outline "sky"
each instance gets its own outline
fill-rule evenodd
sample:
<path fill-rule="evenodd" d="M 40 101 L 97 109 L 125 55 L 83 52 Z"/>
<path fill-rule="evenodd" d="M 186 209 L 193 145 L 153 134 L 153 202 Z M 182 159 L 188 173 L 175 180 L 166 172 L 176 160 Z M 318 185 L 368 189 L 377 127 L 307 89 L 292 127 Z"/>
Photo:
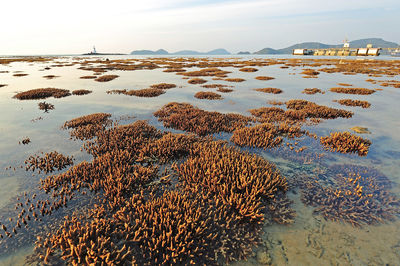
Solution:
<path fill-rule="evenodd" d="M 374 37 L 400 43 L 400 0 L 337 0 L 333 1 L 319 0 L 214 0 L 140 0 L 97 0 L 1 0 L 0 31 L 0 55 L 57 54 L 78 54 L 91 51 L 94 44 L 98 52 L 112 52 L 129 53 L 134 50 L 146 49 L 155 50 L 162 48 L 170 52 L 186 49 L 202 51 L 207 51 L 218 48 L 224 48 L 233 53 L 244 51 L 254 52 L 269 47 L 277 49 L 286 47 L 299 42 L 314 41 L 330 44 L 341 44 L 345 38 L 352 40 Z"/>

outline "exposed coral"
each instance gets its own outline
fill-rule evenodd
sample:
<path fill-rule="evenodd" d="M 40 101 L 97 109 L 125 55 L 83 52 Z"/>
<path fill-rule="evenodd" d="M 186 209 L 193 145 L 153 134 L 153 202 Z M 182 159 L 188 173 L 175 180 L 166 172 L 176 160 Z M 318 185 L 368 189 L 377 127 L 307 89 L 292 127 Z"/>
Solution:
<path fill-rule="evenodd" d="M 325 148 L 334 152 L 336 151 L 342 153 L 356 153 L 360 156 L 366 156 L 368 152 L 369 146 L 373 143 L 368 140 L 352 134 L 348 132 L 333 132 L 328 136 L 319 138 L 321 143 Z"/>
<path fill-rule="evenodd" d="M 200 91 L 202 92 L 198 92 L 193 96 L 199 99 L 218 100 L 217 99 L 219 100 L 222 99 L 222 96 L 219 94 L 212 92 L 206 92 Z"/>
<path fill-rule="evenodd" d="M 41 182 L 42 189 L 52 194 L 52 201 L 39 206 L 41 215 L 50 215 L 55 209 L 65 206 L 68 199 L 74 192 L 90 190 L 101 195 L 104 199 L 100 205 L 95 205 L 89 212 L 67 217 L 58 230 L 50 233 L 44 238 L 37 239 L 33 260 L 47 263 L 64 262 L 70 264 L 92 263 L 153 265 L 158 264 L 214 264 L 244 259 L 251 254 L 252 247 L 260 241 L 261 227 L 264 221 L 264 212 L 268 212 L 276 222 L 284 224 L 290 221 L 290 209 L 283 195 L 287 188 L 287 183 L 274 166 L 260 157 L 242 152 L 235 148 L 226 146 L 224 142 L 217 142 L 191 135 L 162 133 L 142 120 L 132 124 L 105 129 L 99 132 L 96 138 L 85 147 L 95 157 L 92 162 L 83 162 L 58 175 L 48 177 Z M 153 193 L 155 184 L 167 182 L 167 177 L 159 178 L 157 168 L 151 165 L 145 166 L 136 163 L 153 162 L 163 163 L 188 156 L 180 166 L 175 167 L 179 185 L 163 192 Z M 282 212 L 281 220 L 278 212 Z"/>
<path fill-rule="evenodd" d="M 63 128 L 66 129 L 72 129 L 71 136 L 82 140 L 86 139 L 90 139 L 94 137 L 97 133 L 99 131 L 103 130 L 106 126 L 110 124 L 109 118 L 112 114 L 102 113 L 96 113 L 84 116 L 73 119 L 64 123 Z"/>
<path fill-rule="evenodd" d="M 156 89 L 164 89 L 162 90 L 174 88 L 177 86 L 175 84 L 165 83 L 161 83 L 157 84 L 154 84 L 150 86 L 151 88 Z"/>
<path fill-rule="evenodd" d="M 233 91 L 233 89 L 223 88 L 225 87 L 220 87 L 216 90 L 219 92 L 226 93 L 228 93 Z"/>
<path fill-rule="evenodd" d="M 363 108 L 368 108 L 372 105 L 367 101 L 356 100 L 348 99 L 342 99 L 340 100 L 334 100 L 334 102 L 337 102 L 342 105 L 349 106 L 359 106 Z"/>
<path fill-rule="evenodd" d="M 203 84 L 207 82 L 207 80 L 199 78 L 192 78 L 194 79 L 190 79 L 189 78 L 188 83 L 193 84 Z"/>
<path fill-rule="evenodd" d="M 316 76 L 320 74 L 321 73 L 317 71 L 312 69 L 305 69 L 300 73 L 308 76 Z"/>
<path fill-rule="evenodd" d="M 53 110 L 54 109 L 54 105 L 49 103 L 44 102 L 40 102 L 39 104 L 38 102 L 39 110 L 45 110 L 43 111 L 48 112 L 49 110 Z"/>
<path fill-rule="evenodd" d="M 282 93 L 282 90 L 277 88 L 258 88 L 253 90 L 255 90 L 255 91 L 267 93 L 279 94 Z"/>
<path fill-rule="evenodd" d="M 60 98 L 64 97 L 69 96 L 71 95 L 69 91 L 69 90 L 53 88 L 42 88 L 38 89 L 34 89 L 23 92 L 18 93 L 13 97 L 20 100 L 41 99 L 50 98 L 48 97 Z"/>
<path fill-rule="evenodd" d="M 80 79 L 95 79 L 98 77 L 96 76 L 81 76 Z"/>
<path fill-rule="evenodd" d="M 231 132 L 237 128 L 246 125 L 251 119 L 242 115 L 229 113 L 230 114 L 224 114 L 216 112 L 210 112 L 199 109 L 189 104 L 172 102 L 164 106 L 154 114 L 159 120 L 163 122 L 164 126 L 187 131 L 202 135 L 224 131 L 227 132 Z"/>
<path fill-rule="evenodd" d="M 127 89 L 121 90 L 115 90 L 107 91 L 108 94 L 122 94 L 130 96 L 145 97 L 156 97 L 165 93 L 165 90 L 157 88 L 145 88 L 147 89 L 129 90 L 125 90 Z"/>
<path fill-rule="evenodd" d="M 264 76 L 257 76 L 256 79 L 259 80 L 266 80 L 264 81 L 275 79 L 274 77 Z"/>
<path fill-rule="evenodd" d="M 80 90 L 76 90 L 72 91 L 72 94 L 75 95 L 86 95 L 92 93 L 92 92 L 91 90 L 81 89 Z"/>
<path fill-rule="evenodd" d="M 31 156 L 25 161 L 26 167 L 25 166 L 26 171 L 31 170 L 31 171 L 35 171 L 35 169 L 38 169 L 40 174 L 41 171 L 47 174 L 55 171 L 59 171 L 71 165 L 73 165 L 73 156 L 69 157 L 59 153 L 56 151 L 52 151 L 54 152 L 45 153 L 43 157 L 41 157 L 38 155 Z"/>
<path fill-rule="evenodd" d="M 177 73 L 180 75 L 188 76 L 191 77 L 206 76 L 225 77 L 226 77 L 228 73 L 231 73 L 228 71 L 224 71 L 218 68 L 205 68 L 197 71 L 187 72 Z"/>
<path fill-rule="evenodd" d="M 297 110 L 304 114 L 306 118 L 313 118 L 334 119 L 339 117 L 346 118 L 351 118 L 353 114 L 352 112 L 340 109 L 337 109 L 319 105 L 315 104 L 315 103 L 304 100 L 290 100 L 286 102 L 286 104 L 287 108 Z"/>
<path fill-rule="evenodd" d="M 107 82 L 115 79 L 120 76 L 116 75 L 102 75 L 104 76 L 100 76 L 95 79 L 95 81 L 102 82 Z"/>
<path fill-rule="evenodd" d="M 58 77 L 60 76 L 50 75 L 47 75 L 45 76 L 42 77 L 48 79 L 53 79 Z"/>
<path fill-rule="evenodd" d="M 302 93 L 309 94 L 323 93 L 321 94 L 325 93 L 320 90 L 321 89 L 316 88 L 307 88 L 303 90 Z"/>
<path fill-rule="evenodd" d="M 377 90 L 362 88 L 351 88 L 333 87 L 335 88 L 330 88 L 330 91 L 338 93 L 352 94 L 367 95 L 373 94 Z"/>
<path fill-rule="evenodd" d="M 242 78 L 241 78 L 226 78 L 225 81 L 232 82 L 242 82 L 246 80 Z"/>
<path fill-rule="evenodd" d="M 302 136 L 304 133 L 299 126 L 294 126 L 283 123 L 276 125 L 269 123 L 263 123 L 250 127 L 245 127 L 235 130 L 231 138 L 231 141 L 240 146 L 258 147 L 265 149 L 273 148 L 281 144 L 285 135 L 292 138 Z"/>
<path fill-rule="evenodd" d="M 259 70 L 256 68 L 248 67 L 243 68 L 239 69 L 239 71 L 244 72 L 255 72 Z"/>

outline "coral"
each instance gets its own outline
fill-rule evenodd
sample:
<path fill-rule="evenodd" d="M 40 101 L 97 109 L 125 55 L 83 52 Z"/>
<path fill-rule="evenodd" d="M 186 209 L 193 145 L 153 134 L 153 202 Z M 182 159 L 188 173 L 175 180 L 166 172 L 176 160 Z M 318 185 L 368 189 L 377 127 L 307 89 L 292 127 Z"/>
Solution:
<path fill-rule="evenodd" d="M 112 114 L 102 113 L 96 113 L 84 116 L 73 119 L 64 123 L 63 128 L 66 129 L 73 129 L 70 135 L 80 140 L 90 139 L 94 137 L 98 131 L 104 129 L 104 127 L 110 124 L 109 118 Z"/>
<path fill-rule="evenodd" d="M 231 141 L 240 146 L 258 147 L 265 149 L 273 148 L 280 145 L 283 140 L 282 136 L 287 136 L 291 138 L 303 136 L 304 132 L 300 127 L 290 125 L 283 123 L 276 125 L 269 123 L 263 123 L 250 127 L 245 127 L 235 130 L 231 138 Z"/>
<path fill-rule="evenodd" d="M 43 111 L 48 112 L 49 110 L 53 110 L 54 109 L 54 105 L 49 103 L 44 102 L 40 102 L 39 104 L 38 102 L 39 110 L 45 110 Z"/>
<path fill-rule="evenodd" d="M 352 112 L 344 110 L 332 108 L 315 104 L 315 103 L 304 100 L 290 100 L 286 102 L 286 105 L 289 110 L 290 109 L 297 110 L 303 113 L 304 113 L 307 118 L 313 118 L 334 119 L 339 117 L 346 118 L 351 118 L 353 114 Z"/>
<path fill-rule="evenodd" d="M 207 76 L 226 77 L 226 74 L 231 73 L 228 71 L 224 71 L 218 68 L 207 68 L 196 71 L 179 73 L 178 74 L 190 77 Z"/>
<path fill-rule="evenodd" d="M 255 91 L 267 93 L 279 94 L 282 93 L 282 90 L 277 88 L 258 88 L 253 90 L 255 90 Z"/>
<path fill-rule="evenodd" d="M 219 100 L 222 99 L 221 95 L 213 92 L 206 92 L 200 91 L 202 92 L 198 92 L 193 96 L 199 99 L 218 100 L 217 99 Z"/>
<path fill-rule="evenodd" d="M 316 76 L 320 74 L 321 73 L 317 71 L 312 69 L 305 69 L 300 73 L 302 74 L 310 76 Z"/>
<path fill-rule="evenodd" d="M 351 94 L 368 95 L 372 94 L 377 91 L 376 90 L 363 88 L 351 88 L 333 87 L 335 88 L 330 88 L 330 91 L 338 93 Z"/>
<path fill-rule="evenodd" d="M 255 72 L 259 70 L 256 68 L 248 67 L 243 68 L 239 69 L 239 71 L 244 72 Z"/>
<path fill-rule="evenodd" d="M 207 82 L 207 80 L 199 78 L 192 78 L 194 79 L 190 79 L 189 78 L 188 83 L 193 84 L 203 84 Z"/>
<path fill-rule="evenodd" d="M 164 83 L 160 83 L 158 84 L 154 84 L 150 86 L 151 88 L 156 89 L 164 89 L 162 90 L 174 88 L 177 86 L 174 84 Z"/>
<path fill-rule="evenodd" d="M 58 171 L 59 171 L 71 165 L 73 165 L 73 156 L 69 157 L 70 156 L 65 156 L 61 154 L 56 151 L 52 151 L 54 152 L 45 153 L 43 157 L 41 157 L 38 155 L 31 156 L 26 160 L 25 161 L 26 167 L 26 171 L 31 170 L 31 171 L 35 171 L 35 169 L 38 169 L 40 174 L 41 171 L 47 174 L 57 170 Z"/>
<path fill-rule="evenodd" d="M 95 79 L 98 77 L 96 76 L 81 76 L 80 79 Z"/>
<path fill-rule="evenodd" d="M 223 88 L 225 87 L 220 87 L 216 90 L 219 92 L 226 93 L 228 93 L 233 91 L 233 89 Z"/>
<path fill-rule="evenodd" d="M 321 94 L 325 93 L 320 90 L 321 89 L 316 88 L 307 88 L 303 90 L 302 93 L 309 94 L 323 93 Z"/>
<path fill-rule="evenodd" d="M 20 100 L 41 99 L 50 98 L 48 97 L 60 98 L 64 97 L 69 96 L 71 95 L 69 91 L 69 90 L 53 88 L 42 88 L 38 89 L 34 89 L 23 92 L 18 93 L 13 97 Z"/>
<path fill-rule="evenodd" d="M 67 216 L 58 229 L 51 232 L 44 238 L 39 237 L 35 244 L 35 252 L 31 258 L 35 261 L 45 263 L 90 264 L 94 263 L 154 265 L 159 264 L 215 264 L 243 259 L 249 256 L 254 245 L 259 243 L 265 212 L 277 222 L 283 224 L 288 223 L 292 212 L 284 195 L 287 188 L 286 181 L 272 164 L 260 157 L 242 152 L 222 142 L 190 135 L 168 133 L 164 134 L 144 121 L 138 121 L 132 124 L 99 130 L 96 139 L 87 143 L 85 147 L 95 158 L 90 162 L 85 161 L 60 174 L 46 177 L 41 183 L 42 190 L 52 194 L 52 201 L 40 202 L 39 207 L 41 215 L 51 215 L 53 211 L 66 205 L 68 198 L 78 191 L 84 192 L 89 190 L 103 198 L 99 205 L 95 205 L 86 212 Z M 168 177 L 159 178 L 156 163 L 164 163 L 186 157 L 179 166 L 175 164 L 178 185 L 160 192 L 155 184 L 164 182 Z"/>
<path fill-rule="evenodd" d="M 245 79 L 239 78 L 226 78 L 225 81 L 232 82 L 241 82 L 245 81 Z"/>
<path fill-rule="evenodd" d="M 95 81 L 102 82 L 107 82 L 115 79 L 120 76 L 116 75 L 102 75 L 104 76 L 100 76 L 95 79 Z"/>
<path fill-rule="evenodd" d="M 324 185 L 316 180 L 307 181 L 302 184 L 302 200 L 305 204 L 318 207 L 313 211 L 319 213 L 327 219 L 338 221 L 342 221 L 350 223 L 354 226 L 361 226 L 364 224 L 377 224 L 387 220 L 393 219 L 400 211 L 400 203 L 398 198 L 392 195 L 385 187 L 380 185 L 372 176 L 367 173 L 361 175 L 357 172 L 348 172 L 343 175 L 341 174 L 336 175 L 333 184 L 328 185 Z"/>
<path fill-rule="evenodd" d="M 199 109 L 189 104 L 172 102 L 164 106 L 153 114 L 161 121 L 162 121 L 165 127 L 170 127 L 195 133 L 199 135 L 203 135 L 225 131 L 226 132 L 231 132 L 237 128 L 245 125 L 252 119 L 238 114 L 223 114 L 216 112 L 210 112 Z"/>
<path fill-rule="evenodd" d="M 366 156 L 368 152 L 369 146 L 373 143 L 368 140 L 352 134 L 349 132 L 333 132 L 328 136 L 319 138 L 321 143 L 326 149 L 334 152 L 336 151 L 342 153 L 356 153 L 360 156 Z"/>
<path fill-rule="evenodd" d="M 268 100 L 267 103 L 271 105 L 284 105 L 285 103 L 285 102 L 273 100 Z"/>
<path fill-rule="evenodd" d="M 53 79 L 58 77 L 60 76 L 50 75 L 47 75 L 45 76 L 42 77 L 48 79 Z"/>
<path fill-rule="evenodd" d="M 264 80 L 265 81 L 275 79 L 274 77 L 264 76 L 257 76 L 256 79 L 259 80 Z"/>
<path fill-rule="evenodd" d="M 81 89 L 80 90 L 76 90 L 72 91 L 72 94 L 75 95 L 84 95 L 92 93 L 92 92 L 91 90 Z"/>
<path fill-rule="evenodd" d="M 367 101 L 356 100 L 346 99 L 342 99 L 340 100 L 334 100 L 334 102 L 337 102 L 342 105 L 349 106 L 359 106 L 363 108 L 368 108 L 372 105 Z"/>

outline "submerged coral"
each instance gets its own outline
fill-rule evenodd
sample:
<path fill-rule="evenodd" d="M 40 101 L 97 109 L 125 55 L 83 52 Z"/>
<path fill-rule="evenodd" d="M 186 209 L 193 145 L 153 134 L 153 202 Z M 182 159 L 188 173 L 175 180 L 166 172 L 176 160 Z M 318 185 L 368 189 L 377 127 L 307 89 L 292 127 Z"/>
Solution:
<path fill-rule="evenodd" d="M 314 212 L 321 214 L 327 219 L 338 221 L 342 221 L 350 223 L 354 226 L 360 226 L 364 224 L 375 224 L 383 222 L 385 220 L 390 220 L 400 213 L 400 202 L 398 198 L 394 196 L 371 175 L 368 173 L 361 174 L 358 172 L 349 172 L 342 174 L 337 174 L 333 184 L 328 185 L 324 185 L 316 180 L 308 181 L 302 184 L 302 200 L 305 204 L 317 207 Z"/>

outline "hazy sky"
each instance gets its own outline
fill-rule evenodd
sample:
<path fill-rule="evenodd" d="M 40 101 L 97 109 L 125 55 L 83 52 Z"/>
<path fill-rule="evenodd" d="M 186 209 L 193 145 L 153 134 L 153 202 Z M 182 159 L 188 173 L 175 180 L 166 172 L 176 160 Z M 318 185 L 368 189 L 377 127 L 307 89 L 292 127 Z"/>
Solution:
<path fill-rule="evenodd" d="M 142 49 L 156 49 L 163 48 L 171 52 L 183 49 L 206 51 L 217 48 L 225 48 L 231 52 L 247 50 L 253 52 L 266 47 L 281 48 L 303 41 L 316 41 L 332 44 L 339 44 L 346 37 L 350 40 L 372 37 L 379 37 L 389 41 L 400 43 L 400 0 L 338 0 L 334 1 L 316 0 L 251 0 L 247 1 L 223 0 L 171 0 L 167 1 L 155 0 L 115 0 L 111 1 L 65 0 L 1 0 L 0 29 L 0 54 L 63 54 L 89 52 L 94 44 L 99 52 L 117 52 L 128 53 L 133 50 Z"/>

